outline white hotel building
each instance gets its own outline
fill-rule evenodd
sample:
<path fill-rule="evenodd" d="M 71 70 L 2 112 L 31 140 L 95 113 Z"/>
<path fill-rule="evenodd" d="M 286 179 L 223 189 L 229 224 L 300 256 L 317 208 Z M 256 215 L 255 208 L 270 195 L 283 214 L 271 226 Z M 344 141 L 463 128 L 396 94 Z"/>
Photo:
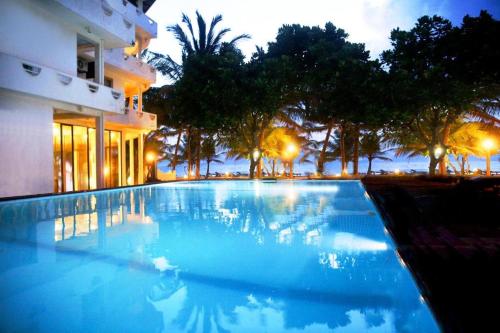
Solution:
<path fill-rule="evenodd" d="M 155 0 L 0 0 L 0 197 L 71 191 L 76 191 L 144 183 L 143 147 L 145 134 L 156 128 L 156 115 L 142 111 L 142 95 L 156 79 L 156 70 L 141 60 L 140 53 L 157 34 L 157 24 L 144 14 Z"/>

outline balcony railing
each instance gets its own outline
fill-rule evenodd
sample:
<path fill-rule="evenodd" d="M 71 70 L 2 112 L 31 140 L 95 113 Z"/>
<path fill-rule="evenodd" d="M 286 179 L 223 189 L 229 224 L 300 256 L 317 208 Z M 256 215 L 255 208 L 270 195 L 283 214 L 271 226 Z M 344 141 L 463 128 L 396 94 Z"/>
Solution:
<path fill-rule="evenodd" d="M 135 57 L 124 54 L 123 49 L 112 49 L 104 51 L 104 59 L 105 63 L 115 67 L 128 73 L 139 77 L 150 83 L 154 83 L 156 80 L 156 72 L 155 68 Z"/>
<path fill-rule="evenodd" d="M 124 15 L 110 4 L 111 0 L 50 0 L 37 3 L 45 6 L 55 15 L 67 24 L 74 26 L 79 30 L 98 35 L 104 42 L 105 48 L 120 47 L 125 47 L 131 44 L 135 39 L 135 31 L 134 27 L 135 21 L 135 17 L 128 15 Z"/>
<path fill-rule="evenodd" d="M 132 21 L 138 27 L 139 27 L 150 35 L 150 38 L 157 38 L 157 23 L 151 19 L 144 13 L 127 0 L 107 0 L 110 6 L 115 10 Z"/>
<path fill-rule="evenodd" d="M 73 76 L 67 74 L 48 67 L 18 58 L 4 53 L 0 53 L 0 88 L 71 104 L 109 112 L 120 113 L 125 113 L 124 102 L 124 96 L 123 92 L 96 83 Z"/>
<path fill-rule="evenodd" d="M 146 112 L 141 112 L 135 109 L 126 107 L 125 110 L 125 114 L 121 115 L 107 115 L 105 119 L 106 122 L 110 122 L 116 124 L 122 125 L 128 127 L 142 129 L 155 130 L 157 127 L 157 116 L 158 115 Z"/>

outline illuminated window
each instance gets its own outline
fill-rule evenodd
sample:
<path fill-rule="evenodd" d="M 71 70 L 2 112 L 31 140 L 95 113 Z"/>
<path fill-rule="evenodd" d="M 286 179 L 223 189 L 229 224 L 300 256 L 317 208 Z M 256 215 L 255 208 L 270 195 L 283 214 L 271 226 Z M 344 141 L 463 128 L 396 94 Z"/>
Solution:
<path fill-rule="evenodd" d="M 78 191 L 97 188 L 96 161 L 97 152 L 96 145 L 96 130 L 92 128 L 54 123 L 53 128 L 54 166 L 54 192 Z M 105 187 L 115 187 L 120 186 L 122 182 L 121 177 L 121 133 L 117 131 L 113 131 L 105 130 L 104 136 L 105 142 L 105 166 L 104 170 L 105 182 Z"/>

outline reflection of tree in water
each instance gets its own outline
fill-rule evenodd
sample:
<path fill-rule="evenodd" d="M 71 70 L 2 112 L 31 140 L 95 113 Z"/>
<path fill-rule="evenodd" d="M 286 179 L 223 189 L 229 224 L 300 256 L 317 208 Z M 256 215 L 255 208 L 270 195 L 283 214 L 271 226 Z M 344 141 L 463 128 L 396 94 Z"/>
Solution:
<path fill-rule="evenodd" d="M 82 323 L 92 323 L 93 330 L 100 332 L 159 332 L 163 330 L 163 322 L 161 314 L 147 301 L 148 285 L 148 272 L 127 270 L 127 274 L 118 274 L 115 279 L 103 285 L 99 278 L 95 278 L 91 283 L 97 286 L 91 293 L 82 296 Z"/>
<path fill-rule="evenodd" d="M 361 312 L 364 316 L 368 328 L 378 327 L 382 325 L 385 322 L 383 313 L 377 309 L 363 309 Z"/>
<path fill-rule="evenodd" d="M 236 322 L 237 319 L 233 311 L 235 307 L 241 304 L 244 299 L 239 295 L 234 293 L 231 289 L 222 287 L 208 286 L 204 284 L 195 282 L 189 282 L 185 281 L 187 288 L 187 296 L 183 308 L 176 319 L 174 323 L 187 332 L 196 332 L 198 327 L 202 327 L 202 332 L 230 332 L 222 326 L 224 322 Z"/>
<path fill-rule="evenodd" d="M 285 228 L 292 227 L 295 233 L 298 224 L 307 219 L 309 227 L 324 223 L 324 214 L 334 204 L 328 199 L 323 199 L 322 205 L 313 209 L 320 200 L 319 194 L 315 199 L 292 198 L 293 203 L 283 196 L 260 197 L 246 194 L 234 195 L 229 192 L 218 198 L 219 205 L 215 208 L 216 194 L 213 190 L 177 189 L 163 192 L 147 204 L 154 205 L 154 220 L 159 222 L 160 241 L 151 247 L 155 257 L 164 255 L 181 269 L 198 266 L 197 261 L 215 270 L 222 269 L 229 274 L 243 264 L 246 270 L 258 259 L 261 267 L 267 267 L 272 271 L 274 267 L 273 253 L 280 254 L 284 247 L 277 245 L 275 235 Z M 321 262 L 319 250 L 317 261 L 307 263 L 297 278 L 297 288 L 308 288 L 308 284 L 313 286 L 324 285 L 328 294 L 328 282 L 335 278 L 347 286 L 357 285 L 357 293 L 371 292 L 396 299 L 395 304 L 385 301 L 381 303 L 376 299 L 370 300 L 370 294 L 357 303 L 327 300 L 318 300 L 288 297 L 286 290 L 279 296 L 284 305 L 281 309 L 284 315 L 286 328 L 303 328 L 312 324 L 326 324 L 331 329 L 351 324 L 349 312 L 355 310 L 361 313 L 368 328 L 385 324 L 384 311 L 393 311 L 396 328 L 404 328 L 420 305 L 416 299 L 400 302 L 397 294 L 406 292 L 407 277 L 397 273 L 401 268 L 395 263 L 387 263 L 388 258 L 394 256 L 390 252 L 377 254 L 335 254 L 340 270 L 332 270 L 330 261 Z M 246 306 L 248 294 L 255 294 L 256 290 L 247 286 L 237 290 L 224 286 L 207 286 L 203 280 L 193 281 L 183 277 L 182 282 L 187 289 L 187 298 L 181 313 L 174 322 L 185 331 L 194 332 L 201 326 L 206 333 L 215 330 L 222 332 L 228 331 L 223 324 L 226 319 L 233 323 L 237 320 L 234 310 L 237 306 Z M 243 261 L 233 252 L 233 248 L 247 248 L 248 261 Z M 287 261 L 278 263 L 286 268 L 293 268 L 294 258 L 279 258 Z M 307 251 L 301 239 L 294 243 L 294 250 Z M 341 221 L 339 228 L 350 225 L 358 231 L 355 221 Z M 262 297 L 278 296 L 268 289 L 261 292 Z M 269 225 L 280 219 L 279 229 L 272 230 Z M 268 244 L 256 246 L 264 237 Z M 206 271 L 207 276 L 211 276 L 211 271 Z M 271 251 L 267 256 L 263 251 Z M 261 272 L 265 275 L 273 273 Z"/>

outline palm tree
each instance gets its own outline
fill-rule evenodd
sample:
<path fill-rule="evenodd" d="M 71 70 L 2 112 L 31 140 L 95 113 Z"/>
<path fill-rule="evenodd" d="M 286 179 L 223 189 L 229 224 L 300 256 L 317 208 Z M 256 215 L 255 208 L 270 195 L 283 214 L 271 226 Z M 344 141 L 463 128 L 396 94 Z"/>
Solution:
<path fill-rule="evenodd" d="M 368 162 L 367 175 L 370 175 L 372 171 L 372 161 L 376 159 L 387 161 L 391 161 L 392 160 L 384 155 L 389 150 L 383 150 L 383 138 L 375 131 L 369 131 L 362 136 L 360 144 L 360 155 L 367 158 Z"/>
<path fill-rule="evenodd" d="M 176 38 L 183 49 L 183 56 L 189 56 L 195 54 L 199 55 L 208 54 L 214 54 L 218 52 L 222 45 L 224 36 L 232 30 L 228 28 L 224 28 L 217 32 L 216 31 L 216 27 L 222 20 L 222 15 L 213 16 L 208 32 L 206 23 L 200 13 L 196 10 L 196 17 L 198 28 L 198 37 L 196 37 L 190 18 L 186 14 L 182 13 L 182 22 L 187 26 L 190 37 L 185 32 L 181 25 L 177 24 L 167 27 L 168 31 L 173 33 Z M 229 45 L 234 46 L 239 40 L 251 38 L 248 34 L 244 34 L 237 36 L 228 42 Z"/>
<path fill-rule="evenodd" d="M 168 26 L 167 30 L 173 34 L 182 48 L 182 64 L 177 63 L 171 56 L 148 51 L 143 54 L 147 62 L 154 66 L 159 72 L 166 76 L 175 83 L 183 76 L 184 63 L 189 57 L 211 55 L 217 54 L 223 45 L 234 47 L 239 40 L 250 38 L 246 33 L 235 37 L 228 42 L 224 42 L 224 38 L 231 30 L 228 28 L 217 30 L 217 25 L 223 20 L 221 15 L 214 16 L 207 30 L 206 22 L 200 13 L 196 10 L 197 31 L 197 35 L 190 19 L 186 14 L 182 13 L 182 23 L 187 27 L 187 33 L 180 24 Z M 188 168 L 189 175 L 193 161 L 196 166 L 196 176 L 199 177 L 200 173 L 199 169 L 201 154 L 201 138 L 202 134 L 200 130 L 185 123 L 185 131 L 179 129 L 177 133 L 177 149 L 179 145 L 181 133 L 185 132 L 187 136 L 187 141 L 185 154 L 189 164 Z"/>
<path fill-rule="evenodd" d="M 182 58 L 183 62 L 188 57 L 194 55 L 199 55 L 216 54 L 220 49 L 223 44 L 223 38 L 232 30 L 228 28 L 224 28 L 216 33 L 216 27 L 222 20 L 222 15 L 216 15 L 213 19 L 207 32 L 207 25 L 204 19 L 198 11 L 196 11 L 196 17 L 198 28 L 198 36 L 196 36 L 193 25 L 190 19 L 186 14 L 182 13 L 182 21 L 186 26 L 189 33 L 186 33 L 180 24 L 171 25 L 167 27 L 167 31 L 172 32 L 182 48 Z M 152 65 L 160 72 L 175 82 L 182 76 L 183 70 L 183 66 L 175 61 L 170 55 L 164 55 L 149 51 L 145 51 L 144 56 L 148 63 Z M 226 43 L 234 47 L 239 40 L 250 38 L 249 34 L 243 34 L 235 37 Z"/>
<path fill-rule="evenodd" d="M 211 162 L 222 164 L 224 162 L 219 158 L 222 154 L 221 152 L 217 152 L 217 142 L 214 137 L 209 135 L 203 140 L 201 148 L 201 158 L 205 160 L 207 164 L 205 179 L 209 178 L 210 167 Z"/>

